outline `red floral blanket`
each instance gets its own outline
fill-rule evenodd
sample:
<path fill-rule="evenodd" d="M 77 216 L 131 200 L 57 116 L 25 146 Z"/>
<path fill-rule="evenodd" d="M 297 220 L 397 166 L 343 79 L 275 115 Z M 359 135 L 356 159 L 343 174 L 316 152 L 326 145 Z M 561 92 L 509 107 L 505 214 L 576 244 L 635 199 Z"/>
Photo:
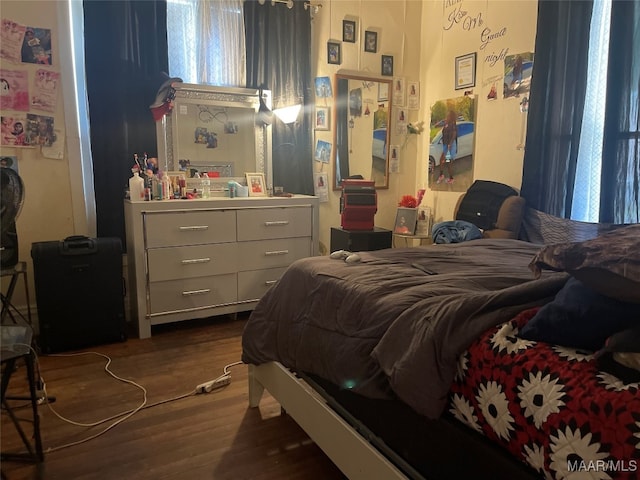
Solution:
<path fill-rule="evenodd" d="M 458 370 L 451 392 L 449 410 L 459 420 L 496 442 L 549 479 L 640 479 L 640 383 L 625 384 L 616 377 L 598 370 L 593 353 L 520 339 L 516 336 L 519 328 L 532 318 L 537 308 L 522 313 L 511 321 L 489 330 L 460 356 Z"/>

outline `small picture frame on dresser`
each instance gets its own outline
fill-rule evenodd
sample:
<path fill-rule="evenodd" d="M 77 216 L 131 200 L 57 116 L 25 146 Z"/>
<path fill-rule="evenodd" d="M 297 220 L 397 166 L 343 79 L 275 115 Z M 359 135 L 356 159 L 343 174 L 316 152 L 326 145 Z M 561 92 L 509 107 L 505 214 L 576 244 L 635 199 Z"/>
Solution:
<path fill-rule="evenodd" d="M 249 191 L 249 196 L 254 197 L 267 196 L 264 173 L 246 173 L 247 184 Z"/>

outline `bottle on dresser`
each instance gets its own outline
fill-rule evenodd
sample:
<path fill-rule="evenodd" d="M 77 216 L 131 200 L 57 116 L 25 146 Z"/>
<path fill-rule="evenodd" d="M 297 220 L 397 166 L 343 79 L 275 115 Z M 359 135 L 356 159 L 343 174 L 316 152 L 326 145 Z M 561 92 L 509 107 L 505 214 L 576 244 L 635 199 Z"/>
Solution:
<path fill-rule="evenodd" d="M 134 166 L 132 169 L 133 175 L 129 180 L 129 195 L 131 200 L 136 202 L 145 200 L 145 191 L 144 180 L 140 177 L 138 168 Z"/>

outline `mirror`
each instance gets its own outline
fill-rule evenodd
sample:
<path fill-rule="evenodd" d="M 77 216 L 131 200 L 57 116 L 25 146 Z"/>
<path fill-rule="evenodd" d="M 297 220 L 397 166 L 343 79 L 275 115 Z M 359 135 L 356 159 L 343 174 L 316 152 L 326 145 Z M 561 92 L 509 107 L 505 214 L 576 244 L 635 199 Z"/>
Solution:
<path fill-rule="evenodd" d="M 271 158 L 271 126 L 255 120 L 260 108 L 260 92 L 266 107 L 271 108 L 271 95 L 269 91 L 251 89 L 213 86 L 182 83 L 174 83 L 175 93 L 172 111 L 157 123 L 158 153 L 159 166 L 164 166 L 165 171 L 213 172 L 226 182 L 232 179 L 244 184 L 246 171 L 264 173 L 267 184 L 272 185 Z"/>
<path fill-rule="evenodd" d="M 391 78 L 364 76 L 357 73 L 353 74 L 339 73 L 336 76 L 336 117 L 334 133 L 334 189 L 340 189 L 342 180 L 351 176 L 361 175 L 365 179 L 374 181 L 377 189 L 389 188 L 389 156 L 388 148 L 390 137 L 391 109 Z"/>

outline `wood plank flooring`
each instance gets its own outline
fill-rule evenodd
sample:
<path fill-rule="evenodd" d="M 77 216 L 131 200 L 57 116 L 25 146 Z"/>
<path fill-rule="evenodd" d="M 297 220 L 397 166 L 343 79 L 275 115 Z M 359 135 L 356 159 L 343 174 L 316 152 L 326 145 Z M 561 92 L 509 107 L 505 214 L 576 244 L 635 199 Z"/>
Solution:
<path fill-rule="evenodd" d="M 280 406 L 267 394 L 258 409 L 248 408 L 247 365 L 231 367 L 232 384 L 214 392 L 196 395 L 142 410 L 97 438 L 84 443 L 56 450 L 60 446 L 77 441 L 100 432 L 111 422 L 91 428 L 75 426 L 60 420 L 45 404 L 39 407 L 45 458 L 42 468 L 23 463 L 4 461 L 1 466 L 4 477 L 10 480 L 42 479 L 47 480 L 175 479 L 252 480 L 328 480 L 345 478 L 289 416 L 280 414 Z M 199 384 L 213 379 L 222 374 L 224 366 L 240 360 L 242 331 L 247 318 L 245 313 L 237 318 L 220 317 L 154 327 L 152 338 L 143 340 L 133 338 L 121 343 L 97 346 L 81 352 L 97 351 L 112 358 L 110 369 L 119 376 L 135 381 L 146 388 L 148 404 L 190 392 Z M 41 374 L 45 381 L 48 395 L 56 398 L 52 406 L 60 414 L 77 422 L 90 423 L 137 407 L 142 401 L 142 391 L 112 378 L 104 372 L 105 359 L 96 355 L 50 356 L 39 357 Z M 3 452 L 18 450 L 22 444 L 7 416 L 2 414 L 1 446 Z M 23 367 L 15 371 L 9 387 L 9 394 L 20 395 L 26 393 Z M 28 417 L 30 410 L 22 407 L 17 413 L 22 417 Z"/>

